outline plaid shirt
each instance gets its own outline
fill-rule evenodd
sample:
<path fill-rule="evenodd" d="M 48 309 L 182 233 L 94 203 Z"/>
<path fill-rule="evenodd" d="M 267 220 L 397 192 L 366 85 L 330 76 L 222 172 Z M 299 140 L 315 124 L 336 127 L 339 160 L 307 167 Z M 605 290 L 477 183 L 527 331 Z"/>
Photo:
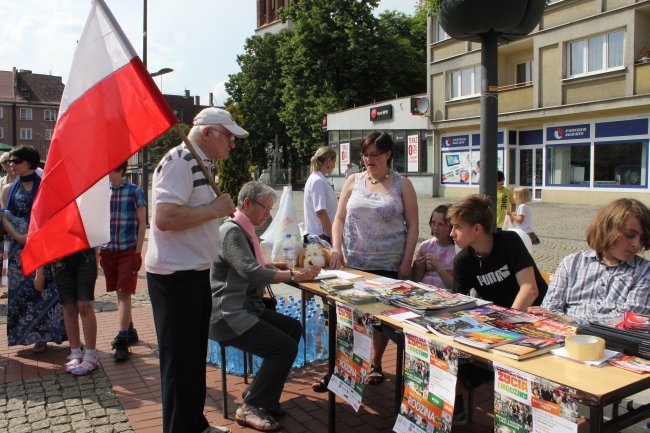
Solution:
<path fill-rule="evenodd" d="M 123 251 L 137 247 L 137 234 L 138 230 L 137 209 L 142 206 L 147 206 L 142 189 L 124 179 L 122 184 L 117 187 L 110 184 L 111 193 L 110 212 L 111 210 L 110 231 L 110 241 L 100 247 L 102 250 L 117 251 Z"/>
<path fill-rule="evenodd" d="M 646 315 L 650 314 L 650 262 L 639 256 L 615 266 L 609 266 L 597 258 L 595 251 L 591 250 L 574 253 L 564 258 L 553 277 L 541 307 L 570 316 L 579 324 L 584 325 L 591 321 L 606 324 L 622 319 L 623 313 L 629 311 Z"/>

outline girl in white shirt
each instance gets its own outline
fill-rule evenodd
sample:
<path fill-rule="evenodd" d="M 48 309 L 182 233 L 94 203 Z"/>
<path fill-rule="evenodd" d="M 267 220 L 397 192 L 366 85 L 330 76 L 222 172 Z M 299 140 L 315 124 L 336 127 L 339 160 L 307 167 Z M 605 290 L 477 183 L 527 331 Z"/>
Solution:
<path fill-rule="evenodd" d="M 305 228 L 307 233 L 321 237 L 331 243 L 332 229 L 332 224 L 337 208 L 337 201 L 335 192 L 327 180 L 325 176 L 330 175 L 335 166 L 337 156 L 334 149 L 328 146 L 324 146 L 319 148 L 311 159 L 311 173 L 305 185 L 304 192 L 304 210 Z"/>
<path fill-rule="evenodd" d="M 540 244 L 540 240 L 534 232 L 532 228 L 532 217 L 530 208 L 527 204 L 531 199 L 531 192 L 526 186 L 520 186 L 512 190 L 516 205 L 516 211 L 514 212 L 508 211 L 507 213 L 511 221 L 514 225 L 528 234 L 533 245 Z"/>

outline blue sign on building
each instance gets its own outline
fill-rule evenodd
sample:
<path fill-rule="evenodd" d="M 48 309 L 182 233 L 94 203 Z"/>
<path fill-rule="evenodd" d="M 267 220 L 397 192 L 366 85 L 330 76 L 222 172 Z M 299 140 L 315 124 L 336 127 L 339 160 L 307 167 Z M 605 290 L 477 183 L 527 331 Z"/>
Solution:
<path fill-rule="evenodd" d="M 546 128 L 546 141 L 558 141 L 590 138 L 590 124 L 581 124 L 579 125 L 570 125 L 551 127 Z"/>

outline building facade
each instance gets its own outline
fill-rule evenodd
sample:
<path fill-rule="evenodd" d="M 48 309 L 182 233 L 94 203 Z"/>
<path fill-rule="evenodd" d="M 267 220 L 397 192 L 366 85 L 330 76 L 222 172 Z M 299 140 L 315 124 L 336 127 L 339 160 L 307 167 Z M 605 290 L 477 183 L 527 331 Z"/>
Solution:
<path fill-rule="evenodd" d="M 292 29 L 292 23 L 289 21 L 284 23 L 280 21 L 279 13 L 279 9 L 289 4 L 290 0 L 257 0 L 257 26 L 254 35 L 261 36 L 266 33 L 276 33 L 283 29 Z"/>
<path fill-rule="evenodd" d="M 539 25 L 527 38 L 499 47 L 498 138 L 498 167 L 505 172 L 508 184 L 529 186 L 535 199 L 553 202 L 602 204 L 622 196 L 638 198 L 648 203 L 650 198 L 648 162 L 650 98 L 650 0 L 557 0 L 548 5 Z M 431 104 L 428 115 L 433 130 L 434 174 L 441 181 L 436 195 L 458 197 L 478 191 L 480 138 L 481 45 L 477 43 L 449 39 L 433 16 L 429 21 L 428 48 L 428 93 Z"/>
<path fill-rule="evenodd" d="M 0 141 L 13 147 L 21 145 L 31 146 L 38 150 L 42 159 L 46 159 L 64 87 L 61 77 L 34 73 L 27 70 L 19 70 L 15 68 L 11 71 L 0 71 Z"/>

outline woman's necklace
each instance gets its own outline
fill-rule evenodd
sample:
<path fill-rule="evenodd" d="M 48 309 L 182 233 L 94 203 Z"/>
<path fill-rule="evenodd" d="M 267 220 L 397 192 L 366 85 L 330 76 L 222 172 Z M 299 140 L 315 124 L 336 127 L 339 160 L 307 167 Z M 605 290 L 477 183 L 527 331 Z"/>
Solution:
<path fill-rule="evenodd" d="M 383 178 L 378 179 L 374 179 L 369 173 L 368 175 L 368 179 L 372 185 L 385 181 L 384 180 L 388 179 L 390 175 L 390 171 L 383 176 Z"/>

